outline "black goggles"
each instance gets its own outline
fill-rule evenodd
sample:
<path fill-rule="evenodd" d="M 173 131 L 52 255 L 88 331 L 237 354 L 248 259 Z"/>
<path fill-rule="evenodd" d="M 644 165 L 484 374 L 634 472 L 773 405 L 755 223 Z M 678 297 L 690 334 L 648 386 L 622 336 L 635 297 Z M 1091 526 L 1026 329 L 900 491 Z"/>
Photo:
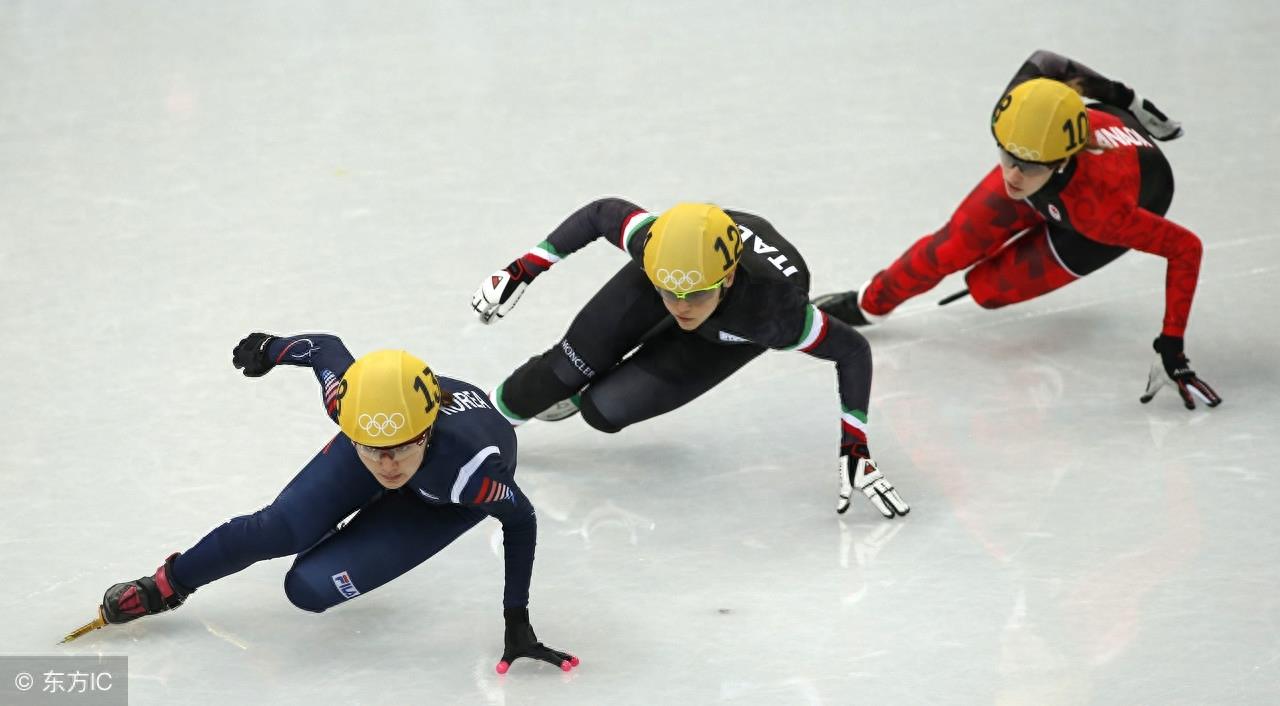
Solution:
<path fill-rule="evenodd" d="M 1046 163 L 1030 161 L 1021 159 L 1015 156 L 1006 150 L 998 147 L 1001 164 L 1008 169 L 1016 168 L 1024 174 L 1028 176 L 1040 176 L 1058 168 L 1059 163 Z"/>

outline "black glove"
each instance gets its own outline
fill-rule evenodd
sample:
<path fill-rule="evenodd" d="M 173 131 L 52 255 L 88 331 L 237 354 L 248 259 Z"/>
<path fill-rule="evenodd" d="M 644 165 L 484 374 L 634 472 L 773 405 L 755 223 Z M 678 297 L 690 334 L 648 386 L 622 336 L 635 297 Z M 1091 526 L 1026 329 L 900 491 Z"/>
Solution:
<path fill-rule="evenodd" d="M 107 623 L 114 624 L 125 623 L 144 616 L 167 611 L 179 607 L 194 590 L 183 587 L 172 577 L 172 564 L 179 554 L 175 553 L 167 558 L 164 563 L 153 575 L 114 585 L 105 592 L 102 604 L 102 614 Z"/>
<path fill-rule="evenodd" d="M 271 360 L 267 353 L 270 343 L 279 337 L 269 334 L 257 332 L 250 334 L 240 341 L 233 350 L 233 364 L 235 368 L 240 369 L 246 377 L 259 377 L 264 375 L 275 366 L 275 362 Z"/>
<path fill-rule="evenodd" d="M 1145 393 L 1139 398 L 1142 403 L 1148 403 L 1164 385 L 1171 385 L 1176 387 L 1187 409 L 1195 409 L 1194 397 L 1198 397 L 1209 407 L 1217 407 L 1223 401 L 1214 390 L 1190 369 L 1188 358 L 1184 354 L 1184 338 L 1162 335 L 1153 341 L 1153 347 L 1159 355 L 1156 361 L 1152 364 Z"/>
<path fill-rule="evenodd" d="M 524 657 L 540 660 L 556 665 L 566 672 L 579 665 L 580 660 L 575 656 L 552 649 L 539 642 L 530 624 L 527 608 L 504 608 L 505 630 L 505 648 L 501 660 L 496 666 L 497 673 L 505 674 L 514 660 Z"/>

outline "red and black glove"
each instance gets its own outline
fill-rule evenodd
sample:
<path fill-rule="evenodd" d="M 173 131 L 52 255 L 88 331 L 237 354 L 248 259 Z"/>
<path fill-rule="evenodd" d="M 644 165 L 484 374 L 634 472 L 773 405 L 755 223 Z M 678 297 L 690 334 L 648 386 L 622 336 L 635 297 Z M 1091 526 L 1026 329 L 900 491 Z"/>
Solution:
<path fill-rule="evenodd" d="M 1152 363 L 1146 390 L 1139 400 L 1144 404 L 1149 402 L 1164 385 L 1176 387 L 1186 409 L 1195 409 L 1194 398 L 1198 398 L 1209 407 L 1215 407 L 1222 403 L 1222 398 L 1190 368 L 1188 359 L 1184 353 L 1184 338 L 1162 335 L 1153 341 L 1153 347 L 1158 354 L 1156 361 Z"/>
<path fill-rule="evenodd" d="M 544 661 L 557 666 L 566 672 L 579 665 L 580 661 L 576 656 L 550 648 L 539 642 L 530 624 L 527 608 L 504 608 L 505 630 L 505 648 L 501 660 L 496 666 L 497 673 L 505 674 L 514 660 L 524 657 Z"/>
<path fill-rule="evenodd" d="M 194 590 L 181 586 L 172 576 L 172 564 L 179 554 L 175 553 L 167 558 L 153 575 L 114 585 L 105 592 L 102 604 L 102 614 L 107 623 L 116 624 L 128 622 L 144 616 L 167 611 L 179 607 Z"/>

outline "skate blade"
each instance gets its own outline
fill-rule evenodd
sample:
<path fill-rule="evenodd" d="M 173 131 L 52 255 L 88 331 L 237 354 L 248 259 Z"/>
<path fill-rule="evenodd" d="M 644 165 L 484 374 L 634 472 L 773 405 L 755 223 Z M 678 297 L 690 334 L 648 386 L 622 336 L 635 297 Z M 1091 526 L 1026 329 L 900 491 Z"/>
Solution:
<path fill-rule="evenodd" d="M 108 624 L 103 615 L 101 607 L 99 607 L 97 617 L 92 621 L 86 624 L 66 635 L 58 644 L 64 644 L 72 641 L 88 633 L 106 626 Z"/>
<path fill-rule="evenodd" d="M 566 419 L 580 412 L 580 407 L 573 402 L 572 398 L 560 401 L 535 416 L 534 418 L 543 421 L 552 422 Z"/>

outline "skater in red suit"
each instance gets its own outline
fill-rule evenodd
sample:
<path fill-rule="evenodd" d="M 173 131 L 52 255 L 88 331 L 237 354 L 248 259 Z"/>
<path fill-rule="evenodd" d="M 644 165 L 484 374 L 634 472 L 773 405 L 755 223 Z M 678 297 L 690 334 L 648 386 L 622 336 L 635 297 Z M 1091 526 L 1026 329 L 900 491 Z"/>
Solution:
<path fill-rule="evenodd" d="M 1037 51 L 1023 64 L 994 108 L 990 125 L 999 149 L 999 162 L 973 190 L 941 229 L 916 241 L 900 258 L 856 290 L 820 296 L 814 302 L 825 312 L 856 326 L 879 321 L 907 299 L 927 292 L 948 275 L 967 268 L 965 292 L 984 308 L 996 308 L 1038 297 L 1093 272 L 1133 248 L 1167 259 L 1164 324 L 1153 345 L 1158 354 L 1141 401 L 1147 403 L 1164 384 L 1175 387 L 1188 410 L 1195 408 L 1195 398 L 1214 408 L 1222 399 L 1192 371 L 1185 356 L 1183 339 L 1200 267 L 1203 246 L 1196 234 L 1164 217 L 1174 193 L 1170 166 L 1153 140 L 1171 140 L 1182 135 L 1181 126 L 1123 83 L 1110 80 L 1085 66 L 1051 52 Z M 1081 96 L 1097 101 L 1086 106 Z"/>

